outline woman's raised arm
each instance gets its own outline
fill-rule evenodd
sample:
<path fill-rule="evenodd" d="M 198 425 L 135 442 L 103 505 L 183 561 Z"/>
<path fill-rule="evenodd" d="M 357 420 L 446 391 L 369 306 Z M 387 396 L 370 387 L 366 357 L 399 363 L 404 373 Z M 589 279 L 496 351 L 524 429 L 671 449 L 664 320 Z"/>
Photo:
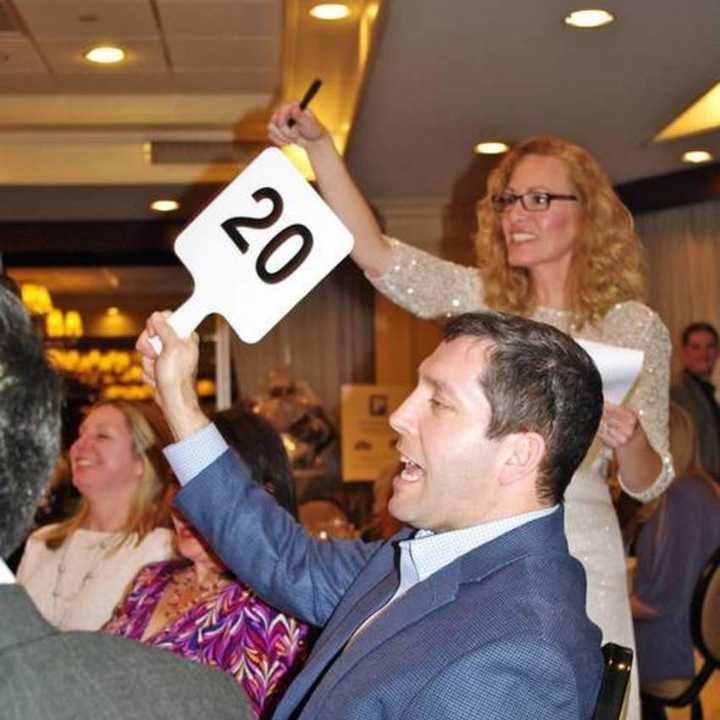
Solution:
<path fill-rule="evenodd" d="M 350 175 L 344 161 L 337 151 L 330 133 L 309 110 L 301 110 L 297 102 L 280 106 L 274 113 L 268 126 L 269 138 L 277 145 L 297 144 L 306 150 L 313 168 L 321 194 L 352 234 L 355 242 L 352 257 L 363 270 L 374 276 L 383 275 L 390 267 L 392 260 L 392 250 L 384 236 L 371 209 Z M 291 117 L 294 121 L 292 127 L 287 124 Z"/>

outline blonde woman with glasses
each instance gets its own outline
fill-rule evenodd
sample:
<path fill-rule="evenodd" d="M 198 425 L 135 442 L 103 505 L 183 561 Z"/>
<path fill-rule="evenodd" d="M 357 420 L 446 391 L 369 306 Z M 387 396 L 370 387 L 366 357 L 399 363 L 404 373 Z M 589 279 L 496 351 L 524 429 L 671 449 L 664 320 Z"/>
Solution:
<path fill-rule="evenodd" d="M 605 404 L 599 432 L 566 495 L 566 532 L 571 552 L 584 564 L 588 582 L 588 614 L 603 630 L 603 640 L 633 647 L 632 621 L 628 602 L 622 539 L 607 485 L 608 463 L 614 457 L 619 467 L 624 490 L 637 499 L 645 502 L 661 494 L 674 477 L 668 445 L 669 335 L 660 318 L 643 303 L 644 285 L 641 250 L 630 213 L 618 199 L 600 165 L 585 149 L 562 139 L 546 136 L 531 138 L 516 145 L 489 175 L 487 191 L 477 205 L 477 267 L 464 267 L 433 256 L 382 234 L 376 219 L 334 147 L 330 134 L 312 114 L 295 103 L 281 106 L 272 117 L 268 136 L 278 145 L 297 143 L 308 152 L 322 195 L 354 235 L 353 258 L 380 292 L 415 315 L 426 318 L 438 318 L 487 309 L 509 312 L 547 323 L 576 337 L 644 351 L 645 359 L 640 378 L 624 405 Z M 629 719 L 640 718 L 636 681 L 632 683 Z"/>

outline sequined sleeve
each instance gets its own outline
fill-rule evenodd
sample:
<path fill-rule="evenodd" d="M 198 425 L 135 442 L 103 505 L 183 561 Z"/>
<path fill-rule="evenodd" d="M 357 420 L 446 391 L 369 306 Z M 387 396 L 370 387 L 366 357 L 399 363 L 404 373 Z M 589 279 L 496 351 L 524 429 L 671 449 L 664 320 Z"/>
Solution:
<path fill-rule="evenodd" d="M 672 459 L 669 448 L 669 433 L 668 428 L 671 343 L 668 331 L 659 316 L 641 303 L 630 302 L 620 304 L 608 314 L 607 323 L 612 329 L 611 342 L 642 350 L 644 354 L 644 361 L 640 376 L 626 403 L 638 413 L 649 443 L 661 458 L 662 465 L 659 475 L 651 486 L 642 492 L 633 492 L 622 483 L 624 491 L 641 502 L 646 502 L 662 494 L 674 478 Z"/>
<path fill-rule="evenodd" d="M 391 269 L 380 277 L 367 276 L 376 289 L 394 302 L 415 315 L 425 319 L 485 309 L 481 280 L 477 268 L 462 266 L 440 258 L 394 239 L 388 237 L 393 249 L 393 263 Z"/>

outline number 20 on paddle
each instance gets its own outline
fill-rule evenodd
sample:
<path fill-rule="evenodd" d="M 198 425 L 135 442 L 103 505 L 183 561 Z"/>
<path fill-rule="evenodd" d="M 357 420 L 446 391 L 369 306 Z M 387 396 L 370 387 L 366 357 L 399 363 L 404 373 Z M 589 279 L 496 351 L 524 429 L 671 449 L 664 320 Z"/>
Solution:
<path fill-rule="evenodd" d="M 351 251 L 353 242 L 350 233 L 282 152 L 273 148 L 264 151 L 234 180 L 182 232 L 175 241 L 175 252 L 192 275 L 195 285 L 192 296 L 170 316 L 169 322 L 181 337 L 188 337 L 209 313 L 222 314 L 240 338 L 249 343 L 259 340 Z M 155 346 L 159 350 L 158 338 L 153 338 Z"/>

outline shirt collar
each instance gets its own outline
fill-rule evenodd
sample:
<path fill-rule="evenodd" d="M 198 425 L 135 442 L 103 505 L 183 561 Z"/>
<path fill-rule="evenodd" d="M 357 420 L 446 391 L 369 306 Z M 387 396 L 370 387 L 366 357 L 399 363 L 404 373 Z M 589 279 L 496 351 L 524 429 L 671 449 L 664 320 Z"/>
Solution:
<path fill-rule="evenodd" d="M 697 382 L 702 386 L 705 391 L 711 394 L 715 393 L 715 387 L 709 378 L 706 378 L 686 369 L 686 372 Z"/>
<path fill-rule="evenodd" d="M 0 585 L 5 584 L 15 584 L 16 580 L 14 575 L 9 568 L 2 558 L 0 558 Z"/>
<path fill-rule="evenodd" d="M 549 515 L 557 510 L 559 505 L 554 506 L 497 520 L 458 530 L 436 533 L 429 530 L 418 530 L 414 537 L 400 542 L 401 551 L 404 556 L 401 561 L 401 575 L 402 577 L 404 566 L 412 565 L 418 581 L 422 581 L 461 556 L 500 536 L 529 522 Z"/>

